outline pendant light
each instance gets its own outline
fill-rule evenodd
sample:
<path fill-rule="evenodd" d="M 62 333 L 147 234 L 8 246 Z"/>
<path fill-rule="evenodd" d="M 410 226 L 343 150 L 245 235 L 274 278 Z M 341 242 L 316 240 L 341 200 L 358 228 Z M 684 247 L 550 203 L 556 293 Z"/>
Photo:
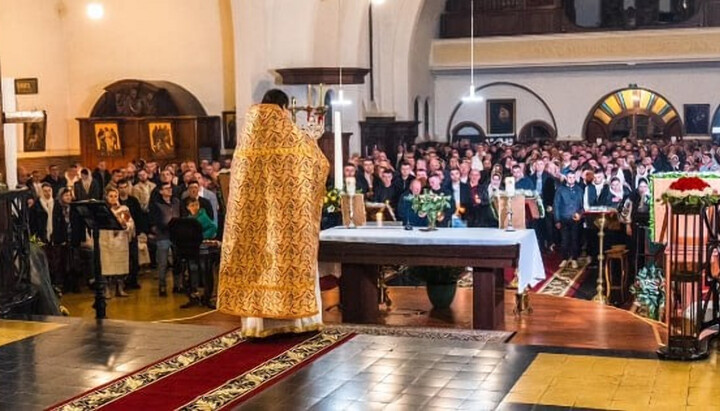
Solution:
<path fill-rule="evenodd" d="M 482 97 L 476 94 L 476 89 L 474 81 L 474 0 L 470 0 L 470 27 L 471 31 L 470 42 L 470 57 L 471 61 L 470 74 L 470 82 L 469 91 L 468 95 L 462 97 L 462 101 L 470 103 L 479 102 L 483 101 Z"/>
<path fill-rule="evenodd" d="M 342 17 L 341 8 L 342 0 L 338 0 L 337 25 L 338 51 L 337 58 L 339 69 L 339 81 L 338 85 L 337 98 L 332 100 L 331 103 L 334 106 L 348 106 L 352 104 L 351 100 L 346 100 L 344 95 L 343 84 L 343 70 L 341 60 L 342 47 L 341 46 L 341 21 Z"/>

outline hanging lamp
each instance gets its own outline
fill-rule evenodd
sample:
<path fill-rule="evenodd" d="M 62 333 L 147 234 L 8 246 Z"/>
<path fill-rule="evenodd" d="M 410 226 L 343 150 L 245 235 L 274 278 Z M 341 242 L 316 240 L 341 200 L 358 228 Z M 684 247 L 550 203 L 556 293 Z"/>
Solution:
<path fill-rule="evenodd" d="M 462 97 L 462 101 L 470 103 L 479 102 L 483 101 L 482 97 L 476 94 L 476 89 L 474 81 L 474 0 L 470 0 L 470 27 L 471 31 L 470 44 L 470 56 L 471 60 L 470 75 L 470 82 L 469 91 L 468 95 Z"/>

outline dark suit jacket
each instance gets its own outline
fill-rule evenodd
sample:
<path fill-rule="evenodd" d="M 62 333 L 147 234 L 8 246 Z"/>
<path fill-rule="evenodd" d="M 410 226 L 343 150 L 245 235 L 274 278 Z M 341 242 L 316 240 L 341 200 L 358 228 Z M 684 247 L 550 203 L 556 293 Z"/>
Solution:
<path fill-rule="evenodd" d="M 463 220 L 467 220 L 468 211 L 471 206 L 471 199 L 470 188 L 469 184 L 460 182 L 460 197 L 459 201 L 460 205 L 466 212 L 462 215 Z M 449 188 L 449 195 L 454 196 L 454 192 L 452 188 L 452 182 Z M 451 200 L 454 208 L 456 199 L 454 198 Z"/>
<path fill-rule="evenodd" d="M 120 204 L 127 206 L 135 224 L 136 230 L 139 233 L 149 233 L 149 223 L 148 218 L 146 214 L 143 210 L 139 202 L 136 198 L 132 196 L 128 196 L 128 198 L 124 200 L 119 198 Z"/>
<path fill-rule="evenodd" d="M 110 172 L 106 170 L 102 171 L 96 168 L 93 172 L 92 175 L 93 179 L 97 181 L 99 185 L 103 188 L 107 186 L 107 185 L 111 180 L 111 176 Z"/>
<path fill-rule="evenodd" d="M 391 184 L 389 188 L 382 185 L 375 187 L 374 195 L 372 199 L 373 202 L 382 203 L 388 201 L 393 210 L 397 209 L 399 198 L 399 192 L 396 186 Z"/>
<path fill-rule="evenodd" d="M 418 216 L 417 212 L 412 209 L 412 196 L 408 193 L 404 193 L 404 195 L 400 198 L 398 208 L 398 212 L 400 220 L 405 225 L 410 225 L 414 227 L 427 227 L 427 217 L 422 218 Z"/>
<path fill-rule="evenodd" d="M 30 233 L 37 236 L 41 241 L 46 242 L 50 239 L 47 238 L 47 223 L 49 218 L 48 214 L 42 206 L 38 199 L 30 210 L 29 221 L 30 229 Z"/>
<path fill-rule="evenodd" d="M 91 199 L 102 200 L 103 194 L 103 190 L 97 180 L 93 179 L 91 183 L 89 191 L 85 190 L 82 180 L 75 183 L 73 189 L 74 189 L 75 199 L 78 201 L 88 200 Z"/>
<path fill-rule="evenodd" d="M 57 245 L 68 243 L 73 246 L 79 246 L 86 238 L 86 227 L 81 217 L 75 212 L 70 211 L 70 218 L 69 220 L 70 230 L 68 230 L 68 222 L 65 218 L 62 207 L 59 201 L 56 201 L 53 209 L 53 231 L 51 235 L 51 243 Z"/>

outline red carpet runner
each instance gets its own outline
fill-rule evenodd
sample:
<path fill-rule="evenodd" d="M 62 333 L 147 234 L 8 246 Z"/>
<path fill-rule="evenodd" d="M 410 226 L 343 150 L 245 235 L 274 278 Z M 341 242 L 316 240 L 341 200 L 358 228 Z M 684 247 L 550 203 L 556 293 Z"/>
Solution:
<path fill-rule="evenodd" d="M 217 409 L 235 405 L 248 399 L 276 382 L 283 377 L 297 370 L 351 338 L 352 334 L 332 330 L 316 333 L 248 341 L 241 338 L 239 330 L 230 332 L 170 357 L 56 406 L 52 410 L 88 410 L 100 408 L 104 410 L 129 410 Z"/>

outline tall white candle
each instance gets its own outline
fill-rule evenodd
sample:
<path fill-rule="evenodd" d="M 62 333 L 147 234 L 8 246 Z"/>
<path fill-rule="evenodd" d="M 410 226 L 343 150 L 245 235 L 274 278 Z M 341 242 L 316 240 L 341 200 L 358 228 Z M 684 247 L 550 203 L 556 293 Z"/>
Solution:
<path fill-rule="evenodd" d="M 334 182 L 335 186 L 340 192 L 343 188 L 343 163 L 342 140 L 342 120 L 340 110 L 335 110 L 333 122 L 334 130 Z"/>

